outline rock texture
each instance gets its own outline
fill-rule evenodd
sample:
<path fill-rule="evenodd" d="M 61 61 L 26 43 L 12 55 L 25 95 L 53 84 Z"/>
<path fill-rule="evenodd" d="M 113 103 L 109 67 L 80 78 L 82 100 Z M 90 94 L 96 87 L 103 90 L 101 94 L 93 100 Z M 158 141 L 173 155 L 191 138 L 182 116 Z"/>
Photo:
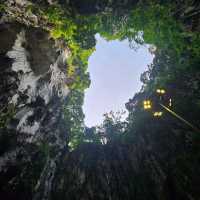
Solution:
<path fill-rule="evenodd" d="M 56 172 L 51 195 L 52 199 L 72 199 L 76 200 L 80 199 L 85 200 L 92 199 L 97 199 L 102 200 L 106 199 L 113 200 L 111 199 L 122 200 L 126 199 L 145 200 L 169 200 L 173 199 L 178 200 L 182 200 L 199 199 L 199 193 L 198 186 L 200 183 L 199 176 L 200 172 L 198 168 L 199 158 L 199 154 L 194 155 L 195 151 L 200 148 L 194 143 L 200 140 L 198 138 L 189 139 L 190 132 L 177 130 L 171 131 L 170 125 L 162 124 L 163 129 L 151 135 L 149 131 L 139 133 L 132 144 L 126 145 L 117 143 L 104 146 L 92 144 L 87 144 L 83 145 L 78 149 L 71 153 L 66 155 L 61 162 Z"/>
<path fill-rule="evenodd" d="M 1 44 L 1 58 L 0 56 L 1 78 L 0 82 L 1 90 L 0 98 L 1 100 L 0 110 L 1 108 L 1 115 L 5 115 L 5 121 L 7 116 L 12 119 L 7 123 L 7 127 L 1 128 L 1 136 L 5 134 L 7 138 L 12 137 L 17 144 L 15 149 L 11 149 L 6 144 L 6 148 L 2 148 L 0 160 L 1 192 L 1 196 L 5 196 L 6 199 L 13 195 L 14 199 L 17 195 L 16 188 L 22 186 L 21 179 L 26 172 L 28 165 L 40 165 L 38 171 L 32 173 L 38 173 L 38 176 L 29 179 L 34 179 L 31 188 L 32 191 L 42 190 L 42 196 L 35 195 L 34 199 L 48 199 L 49 192 L 51 189 L 52 180 L 54 176 L 56 165 L 66 147 L 67 135 L 65 128 L 64 118 L 62 108 L 63 103 L 69 92 L 66 82 L 66 60 L 69 54 L 68 49 L 60 49 L 57 43 L 50 39 L 48 33 L 38 28 L 28 28 L 16 23 L 12 24 L 1 24 L 0 36 Z M 43 161 L 37 160 L 37 163 L 33 163 L 35 154 L 43 155 Z M 29 197 L 19 196 L 23 199 L 29 199 Z M 19 163 L 19 173 L 16 169 Z M 28 170 L 38 170 L 33 167 Z M 17 174 L 12 176 L 12 171 Z M 5 142 L 1 140 L 1 146 Z M 25 188 L 30 185 L 24 185 Z M 22 166 L 23 161 L 26 163 Z"/>

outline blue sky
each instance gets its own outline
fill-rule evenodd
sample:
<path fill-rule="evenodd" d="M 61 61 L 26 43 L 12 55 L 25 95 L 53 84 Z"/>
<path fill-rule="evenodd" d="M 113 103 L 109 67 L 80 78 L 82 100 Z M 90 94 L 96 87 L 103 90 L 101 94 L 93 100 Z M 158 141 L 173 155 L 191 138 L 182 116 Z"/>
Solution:
<path fill-rule="evenodd" d="M 136 51 L 132 50 L 129 46 L 128 41 L 107 41 L 102 38 L 98 35 L 96 35 L 97 43 L 96 50 L 93 54 L 89 59 L 89 66 L 88 70 L 90 73 L 91 83 L 90 88 L 86 90 L 84 103 L 83 108 L 85 115 L 85 124 L 89 127 L 97 125 L 100 125 L 103 120 L 103 114 L 112 110 L 116 112 L 120 110 L 125 110 L 125 104 L 129 98 L 133 97 L 135 93 L 139 91 L 141 87 L 140 77 L 141 73 L 147 69 L 147 65 L 151 63 L 153 59 L 153 57 L 149 52 L 147 47 L 142 47 Z"/>

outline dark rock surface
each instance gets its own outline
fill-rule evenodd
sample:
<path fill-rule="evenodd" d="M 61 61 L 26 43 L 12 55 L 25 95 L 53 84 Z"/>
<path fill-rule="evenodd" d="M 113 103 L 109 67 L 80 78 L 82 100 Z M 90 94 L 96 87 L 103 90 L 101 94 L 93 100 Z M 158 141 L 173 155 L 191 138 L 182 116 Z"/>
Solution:
<path fill-rule="evenodd" d="M 0 107 L 1 111 L 2 126 L 0 134 L 1 151 L 0 160 L 0 196 L 4 199 L 32 199 L 31 194 L 34 191 L 40 190 L 43 196 L 35 196 L 35 199 L 48 199 L 49 192 L 51 189 L 51 182 L 53 178 L 56 166 L 56 162 L 60 159 L 62 152 L 66 150 L 66 144 L 67 136 L 62 109 L 63 103 L 69 91 L 66 85 L 65 73 L 67 54 L 65 49 L 59 49 L 56 45 L 54 41 L 49 39 L 48 33 L 38 28 L 28 28 L 14 22 L 13 24 L 1 24 L 0 36 L 1 44 L 0 50 L 1 54 L 0 59 L 1 77 L 0 81 L 1 93 L 0 95 L 1 103 Z M 4 123 L 7 124 L 4 128 Z M 22 191 L 26 192 L 23 195 Z"/>

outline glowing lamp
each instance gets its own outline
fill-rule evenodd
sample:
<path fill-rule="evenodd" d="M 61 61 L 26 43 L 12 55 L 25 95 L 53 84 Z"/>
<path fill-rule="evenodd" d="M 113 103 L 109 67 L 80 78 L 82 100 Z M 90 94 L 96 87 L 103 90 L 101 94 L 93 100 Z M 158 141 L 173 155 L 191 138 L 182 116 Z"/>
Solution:
<path fill-rule="evenodd" d="M 154 112 L 153 115 L 155 117 L 161 117 L 163 113 L 161 112 Z"/>
<path fill-rule="evenodd" d="M 157 93 L 161 93 L 161 90 L 159 89 L 156 90 Z"/>
<path fill-rule="evenodd" d="M 167 92 L 163 89 L 158 89 L 155 91 L 159 94 L 165 94 Z"/>
<path fill-rule="evenodd" d="M 165 90 L 163 88 L 161 91 L 161 94 L 165 94 Z"/>
<path fill-rule="evenodd" d="M 143 101 L 143 106 L 145 110 L 150 109 L 151 109 L 151 101 L 150 100 L 147 100 Z"/>

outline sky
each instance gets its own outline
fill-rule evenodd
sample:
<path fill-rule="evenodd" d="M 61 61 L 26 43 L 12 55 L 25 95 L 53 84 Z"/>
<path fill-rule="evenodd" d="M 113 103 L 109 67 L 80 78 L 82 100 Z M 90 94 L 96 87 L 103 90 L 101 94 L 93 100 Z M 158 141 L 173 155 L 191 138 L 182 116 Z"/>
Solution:
<path fill-rule="evenodd" d="M 103 114 L 112 111 L 116 112 L 121 110 L 125 110 L 125 104 L 129 99 L 133 97 L 135 93 L 139 91 L 142 85 L 140 81 L 140 77 L 141 73 L 147 70 L 147 65 L 152 63 L 153 57 L 149 52 L 147 47 L 142 47 L 135 51 L 129 47 L 128 41 L 107 41 L 102 38 L 98 35 L 96 35 L 97 43 L 96 50 L 89 59 L 89 66 L 88 70 L 90 74 L 91 82 L 90 88 L 86 90 L 84 102 L 83 109 L 85 116 L 85 122 L 86 126 L 90 127 L 102 124 L 103 118 Z"/>

